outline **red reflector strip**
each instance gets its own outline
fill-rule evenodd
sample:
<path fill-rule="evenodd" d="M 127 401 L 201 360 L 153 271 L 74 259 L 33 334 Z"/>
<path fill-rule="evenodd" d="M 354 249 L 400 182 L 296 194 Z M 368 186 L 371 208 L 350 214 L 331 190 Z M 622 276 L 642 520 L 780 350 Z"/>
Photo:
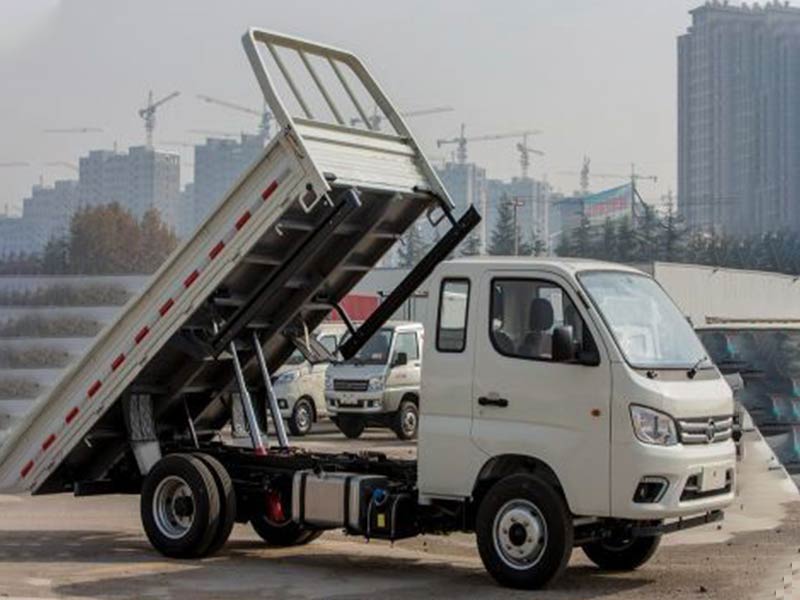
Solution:
<path fill-rule="evenodd" d="M 239 230 L 248 222 L 251 217 L 251 213 L 247 210 L 237 221 L 235 225 L 236 229 Z"/>
<path fill-rule="evenodd" d="M 165 302 L 159 310 L 159 313 L 162 317 L 167 314 L 167 313 L 171 308 L 174 304 L 174 300 L 170 298 Z"/>
<path fill-rule="evenodd" d="M 112 370 L 113 371 L 114 371 L 124 362 L 126 358 L 124 354 L 120 354 L 113 362 L 111 366 Z"/>
<path fill-rule="evenodd" d="M 87 393 L 88 397 L 90 398 L 94 396 L 101 387 L 102 385 L 101 381 L 97 380 L 92 385 L 89 389 Z"/>
<path fill-rule="evenodd" d="M 199 276 L 199 271 L 195 270 L 185 279 L 184 284 L 184 288 L 188 288 L 196 281 Z"/>
<path fill-rule="evenodd" d="M 51 434 L 44 442 L 42 445 L 42 450 L 45 451 L 56 441 L 56 437 L 55 434 Z"/>
<path fill-rule="evenodd" d="M 210 251 L 209 256 L 212 260 L 222 251 L 225 246 L 224 242 L 220 240 L 215 247 Z"/>
<path fill-rule="evenodd" d="M 69 424 L 76 418 L 79 413 L 79 409 L 77 407 L 73 407 L 71 411 L 66 415 L 65 421 L 68 425 Z"/>
<path fill-rule="evenodd" d="M 274 181 L 263 191 L 262 195 L 262 199 L 266 201 L 272 194 L 278 186 L 278 184 L 277 180 L 275 181 Z"/>
<path fill-rule="evenodd" d="M 34 464 L 35 463 L 31 460 L 24 466 L 20 473 L 22 478 L 26 477 L 30 472 L 33 468 Z"/>
<path fill-rule="evenodd" d="M 149 332 L 149 328 L 146 326 L 139 331 L 135 337 L 135 343 L 138 344 L 147 336 Z"/>

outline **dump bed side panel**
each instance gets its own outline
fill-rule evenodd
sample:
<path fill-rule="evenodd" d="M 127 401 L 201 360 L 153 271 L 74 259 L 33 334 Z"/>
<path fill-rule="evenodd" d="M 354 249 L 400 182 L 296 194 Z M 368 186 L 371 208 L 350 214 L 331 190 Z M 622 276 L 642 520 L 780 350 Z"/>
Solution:
<path fill-rule="evenodd" d="M 34 489 L 39 479 L 65 456 L 98 417 L 105 412 L 169 338 L 173 335 L 202 300 L 224 280 L 239 259 L 280 216 L 290 202 L 307 193 L 305 173 L 289 144 L 280 136 L 270 144 L 258 162 L 189 241 L 174 253 L 137 298 L 126 306 L 118 319 L 105 328 L 86 355 L 68 370 L 51 392 L 40 400 L 27 417 L 15 430 L 0 450 L 0 488 L 9 490 Z"/>

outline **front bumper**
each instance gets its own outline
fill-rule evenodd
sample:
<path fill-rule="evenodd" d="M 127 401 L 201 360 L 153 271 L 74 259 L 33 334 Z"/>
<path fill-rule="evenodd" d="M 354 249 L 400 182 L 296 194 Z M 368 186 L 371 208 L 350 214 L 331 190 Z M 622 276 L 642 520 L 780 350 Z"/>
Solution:
<path fill-rule="evenodd" d="M 736 488 L 736 452 L 734 442 L 729 440 L 724 442 L 702 445 L 679 445 L 668 447 L 650 446 L 637 441 L 617 449 L 612 464 L 612 515 L 616 518 L 643 520 L 686 517 L 724 509 L 734 501 Z M 663 481 L 663 489 L 653 497 L 643 499 L 637 492 L 644 481 Z"/>
<path fill-rule="evenodd" d="M 326 391 L 326 407 L 330 415 L 334 416 L 338 414 L 379 414 L 385 412 L 385 407 L 383 395 L 383 391 L 365 392 L 350 392 Z"/>

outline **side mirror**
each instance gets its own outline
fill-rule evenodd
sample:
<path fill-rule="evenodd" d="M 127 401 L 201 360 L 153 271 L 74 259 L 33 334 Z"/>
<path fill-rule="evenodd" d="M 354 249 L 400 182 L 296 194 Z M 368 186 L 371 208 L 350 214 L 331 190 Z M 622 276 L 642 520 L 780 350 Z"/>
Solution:
<path fill-rule="evenodd" d="M 552 358 L 554 362 L 569 362 L 574 360 L 576 355 L 575 350 L 575 346 L 572 337 L 572 327 L 556 327 L 552 334 Z"/>
<path fill-rule="evenodd" d="M 408 364 L 408 358 L 407 353 L 403 352 L 398 352 L 395 356 L 392 366 L 393 367 L 399 366 L 403 366 Z"/>

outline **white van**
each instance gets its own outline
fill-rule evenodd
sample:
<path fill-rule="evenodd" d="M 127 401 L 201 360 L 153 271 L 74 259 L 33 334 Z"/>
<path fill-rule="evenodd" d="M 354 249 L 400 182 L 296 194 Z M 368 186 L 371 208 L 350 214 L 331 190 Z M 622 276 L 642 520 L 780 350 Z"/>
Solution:
<path fill-rule="evenodd" d="M 367 426 L 391 428 L 400 439 L 407 440 L 416 438 L 419 419 L 420 385 L 422 362 L 423 326 L 419 323 L 397 322 L 387 324 L 375 333 L 351 359 L 333 365 L 328 369 L 325 381 L 327 409 L 331 419 L 348 438 L 358 438 Z"/>
<path fill-rule="evenodd" d="M 311 432 L 314 423 L 328 416 L 325 400 L 325 375 L 329 367 L 327 362 L 312 364 L 307 361 L 300 352 L 296 350 L 278 373 L 273 383 L 273 387 L 281 414 L 293 435 L 304 436 Z M 336 355 L 339 343 L 347 329 L 343 324 L 325 323 L 315 331 L 316 340 L 332 355 Z"/>

